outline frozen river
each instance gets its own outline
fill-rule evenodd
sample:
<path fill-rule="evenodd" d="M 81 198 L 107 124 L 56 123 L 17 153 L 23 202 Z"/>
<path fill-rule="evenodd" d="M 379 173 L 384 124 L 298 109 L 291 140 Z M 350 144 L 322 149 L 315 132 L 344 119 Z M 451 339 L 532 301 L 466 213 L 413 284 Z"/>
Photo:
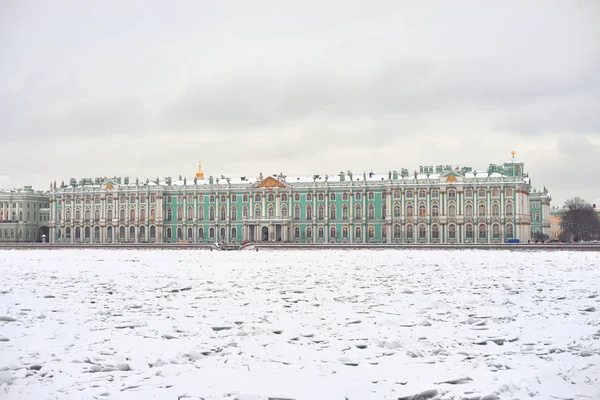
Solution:
<path fill-rule="evenodd" d="M 0 250 L 0 399 L 249 399 L 342 400 L 424 398 L 449 399 L 600 399 L 600 252 L 424 251 L 414 250 L 348 251 L 272 251 L 246 252 L 95 250 Z"/>

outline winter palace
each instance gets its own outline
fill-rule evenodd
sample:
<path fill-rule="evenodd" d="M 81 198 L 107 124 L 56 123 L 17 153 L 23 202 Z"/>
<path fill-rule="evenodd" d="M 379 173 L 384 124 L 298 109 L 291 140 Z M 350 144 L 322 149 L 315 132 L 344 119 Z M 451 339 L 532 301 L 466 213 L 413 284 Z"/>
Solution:
<path fill-rule="evenodd" d="M 512 161 L 501 164 L 491 164 L 486 170 L 476 171 L 469 167 L 423 166 L 412 174 L 406 168 L 384 174 L 341 172 L 336 175 L 322 175 L 291 177 L 281 174 L 253 177 L 204 176 L 200 163 L 194 178 L 162 179 L 141 181 L 122 178 L 71 179 L 68 184 L 52 185 L 49 194 L 49 241 L 56 243 L 190 243 L 217 242 L 235 243 L 263 241 L 309 243 L 502 243 L 510 240 L 529 241 L 533 228 L 550 231 L 549 214 L 550 196 L 546 190 L 533 192 L 528 174 L 524 172 L 524 164 L 514 160 L 514 153 Z"/>

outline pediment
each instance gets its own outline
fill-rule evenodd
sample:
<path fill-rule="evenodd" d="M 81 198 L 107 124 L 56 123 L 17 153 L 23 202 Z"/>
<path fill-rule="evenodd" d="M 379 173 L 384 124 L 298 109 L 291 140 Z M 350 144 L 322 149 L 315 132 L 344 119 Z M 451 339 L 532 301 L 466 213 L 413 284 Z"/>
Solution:
<path fill-rule="evenodd" d="M 110 179 L 108 179 L 101 183 L 101 188 L 107 190 L 113 190 L 114 187 L 118 185 L 117 184 L 114 180 Z"/>
<path fill-rule="evenodd" d="M 461 173 L 455 170 L 448 170 L 450 171 L 446 171 L 441 174 L 440 175 L 440 180 L 443 181 L 452 182 L 461 181 L 465 178 L 464 177 Z"/>
<path fill-rule="evenodd" d="M 256 186 L 262 188 L 279 188 L 284 187 L 287 185 L 285 183 L 278 179 L 271 176 L 267 177 L 261 181 L 257 182 Z"/>

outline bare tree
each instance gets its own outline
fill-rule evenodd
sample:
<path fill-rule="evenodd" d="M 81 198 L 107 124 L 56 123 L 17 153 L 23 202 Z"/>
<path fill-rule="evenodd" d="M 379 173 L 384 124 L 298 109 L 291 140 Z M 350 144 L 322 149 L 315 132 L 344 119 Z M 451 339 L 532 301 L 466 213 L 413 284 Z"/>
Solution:
<path fill-rule="evenodd" d="M 592 206 L 579 197 L 575 197 L 566 201 L 563 208 L 564 212 L 561 223 L 563 231 L 568 239 L 577 242 L 591 240 L 600 234 L 600 221 L 597 217 L 595 212 Z"/>

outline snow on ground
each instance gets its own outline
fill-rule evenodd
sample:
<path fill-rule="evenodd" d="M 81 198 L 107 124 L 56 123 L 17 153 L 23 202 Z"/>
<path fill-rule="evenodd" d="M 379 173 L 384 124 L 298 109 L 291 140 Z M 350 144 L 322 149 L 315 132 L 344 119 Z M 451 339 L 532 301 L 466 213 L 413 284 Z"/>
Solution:
<path fill-rule="evenodd" d="M 65 250 L 29 251 L 1 250 L 0 259 L 0 399 L 262 399 L 329 400 L 360 399 L 600 399 L 600 253 L 593 252 L 431 251 L 427 250 L 214 252 L 186 250 Z"/>

